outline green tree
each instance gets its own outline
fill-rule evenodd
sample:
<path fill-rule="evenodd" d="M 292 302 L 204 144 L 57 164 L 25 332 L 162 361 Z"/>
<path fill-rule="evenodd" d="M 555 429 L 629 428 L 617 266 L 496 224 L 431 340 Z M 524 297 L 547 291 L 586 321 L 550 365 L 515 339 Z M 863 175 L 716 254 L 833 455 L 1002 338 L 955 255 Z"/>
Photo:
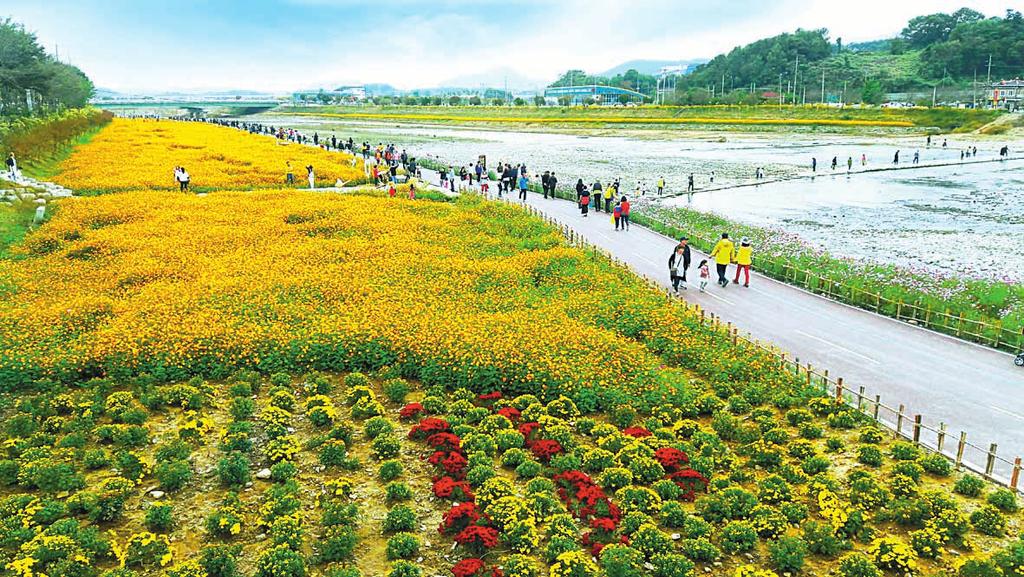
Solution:
<path fill-rule="evenodd" d="M 880 104 L 884 97 L 881 84 L 878 80 L 871 79 L 865 82 L 865 83 L 862 89 L 861 98 L 862 102 L 869 104 Z"/>

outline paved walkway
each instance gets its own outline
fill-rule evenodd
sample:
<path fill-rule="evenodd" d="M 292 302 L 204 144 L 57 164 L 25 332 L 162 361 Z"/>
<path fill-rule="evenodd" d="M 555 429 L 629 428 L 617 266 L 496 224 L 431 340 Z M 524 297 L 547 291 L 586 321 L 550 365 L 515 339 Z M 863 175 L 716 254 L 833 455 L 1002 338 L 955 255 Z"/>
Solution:
<path fill-rule="evenodd" d="M 937 428 L 940 421 L 946 423 L 949 431 L 945 450 L 954 450 L 961 430 L 968 432 L 968 442 L 987 449 L 990 443 L 998 443 L 998 456 L 1010 460 L 1024 452 L 1024 370 L 1014 366 L 1012 356 L 826 299 L 755 273 L 748 288 L 732 284 L 724 289 L 712 284 L 701 294 L 693 280 L 697 278 L 696 264 L 705 256 L 694 249 L 689 290 L 679 292 L 683 299 L 695 303 L 762 341 L 773 343 L 804 363 L 829 370 L 832 377 L 843 377 L 847 388 L 865 387 L 868 395 L 880 394 L 882 403 L 894 407 L 904 403 L 908 417 L 903 430 L 908 432 L 915 413 L 924 415 L 924 423 Z M 540 194 L 529 192 L 527 203 L 560 223 L 568 225 L 589 242 L 608 251 L 639 274 L 656 280 L 663 287 L 670 288 L 667 261 L 676 241 L 636 225 L 628 232 L 616 232 L 607 213 L 593 213 L 583 219 L 573 202 L 543 198 Z M 968 448 L 964 460 L 984 464 L 984 453 Z M 995 472 L 1008 477 L 1009 466 L 1001 463 Z M 425 179 L 436 183 L 436 173 L 422 171 Z M 730 280 L 735 267 L 729 266 Z"/>

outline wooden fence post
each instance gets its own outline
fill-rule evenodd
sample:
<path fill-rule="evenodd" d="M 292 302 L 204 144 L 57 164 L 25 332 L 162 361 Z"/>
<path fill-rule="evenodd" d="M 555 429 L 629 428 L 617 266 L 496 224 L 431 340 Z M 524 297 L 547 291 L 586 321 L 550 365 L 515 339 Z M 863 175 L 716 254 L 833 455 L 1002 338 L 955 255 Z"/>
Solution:
<path fill-rule="evenodd" d="M 903 404 L 900 404 L 898 409 L 897 420 L 896 432 L 897 438 L 902 432 L 902 426 L 904 418 L 904 414 L 905 408 Z"/>
<path fill-rule="evenodd" d="M 836 382 L 836 395 L 835 397 L 837 402 L 843 402 L 843 380 L 841 376 Z"/>
<path fill-rule="evenodd" d="M 876 394 L 875 396 L 873 414 L 873 419 L 877 422 L 879 418 L 880 402 L 880 394 Z"/>
<path fill-rule="evenodd" d="M 1016 457 L 1014 462 L 1013 469 L 1011 476 L 1010 487 L 1016 491 L 1018 486 L 1019 476 L 1021 469 L 1021 457 Z"/>
<path fill-rule="evenodd" d="M 913 435 L 913 440 L 915 444 L 920 444 L 920 435 L 922 423 L 922 417 L 919 413 L 914 416 Z"/>
<path fill-rule="evenodd" d="M 996 458 L 997 446 L 996 442 L 990 445 L 989 451 L 987 455 L 986 461 L 985 476 L 991 477 L 994 467 Z"/>
<path fill-rule="evenodd" d="M 962 468 L 962 460 L 965 447 L 966 443 L 966 438 L 967 434 L 965 431 L 961 431 L 956 456 L 955 465 L 958 470 Z"/>
<path fill-rule="evenodd" d="M 857 403 L 857 407 L 858 411 L 863 411 L 862 405 L 865 392 L 865 388 L 863 385 L 859 387 L 858 392 Z"/>
<path fill-rule="evenodd" d="M 937 449 L 939 453 L 942 453 L 946 434 L 946 425 L 944 422 L 940 422 L 939 426 L 939 430 L 937 434 Z"/>

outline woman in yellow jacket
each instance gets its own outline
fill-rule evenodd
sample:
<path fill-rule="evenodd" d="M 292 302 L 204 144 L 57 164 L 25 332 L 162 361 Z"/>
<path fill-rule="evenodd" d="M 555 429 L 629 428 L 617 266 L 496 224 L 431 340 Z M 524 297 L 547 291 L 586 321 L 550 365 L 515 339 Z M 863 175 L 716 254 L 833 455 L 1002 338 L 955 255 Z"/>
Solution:
<path fill-rule="evenodd" d="M 718 276 L 718 284 L 724 288 L 729 285 L 726 275 L 727 266 L 734 260 L 735 245 L 729 238 L 727 233 L 722 233 L 721 239 L 715 246 L 710 254 L 711 257 L 715 259 Z"/>
<path fill-rule="evenodd" d="M 733 283 L 738 284 L 741 272 L 745 274 L 744 287 L 749 287 L 750 269 L 752 262 L 752 249 L 750 241 L 747 237 L 742 237 L 740 246 L 736 251 L 736 265 L 737 263 L 736 274 Z"/>

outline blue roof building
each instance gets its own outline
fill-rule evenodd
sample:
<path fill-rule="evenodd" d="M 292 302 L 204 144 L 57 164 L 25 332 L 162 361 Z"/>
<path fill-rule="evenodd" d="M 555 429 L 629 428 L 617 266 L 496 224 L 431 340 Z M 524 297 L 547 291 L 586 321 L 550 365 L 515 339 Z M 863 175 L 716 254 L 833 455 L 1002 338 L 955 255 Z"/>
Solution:
<path fill-rule="evenodd" d="M 607 104 L 619 103 L 622 96 L 626 96 L 629 102 L 642 102 L 645 97 L 641 92 L 611 86 L 593 85 L 581 85 L 579 86 L 566 86 L 547 88 L 544 92 L 545 98 L 555 98 L 568 97 L 571 104 L 582 104 L 588 97 L 598 103 Z"/>

